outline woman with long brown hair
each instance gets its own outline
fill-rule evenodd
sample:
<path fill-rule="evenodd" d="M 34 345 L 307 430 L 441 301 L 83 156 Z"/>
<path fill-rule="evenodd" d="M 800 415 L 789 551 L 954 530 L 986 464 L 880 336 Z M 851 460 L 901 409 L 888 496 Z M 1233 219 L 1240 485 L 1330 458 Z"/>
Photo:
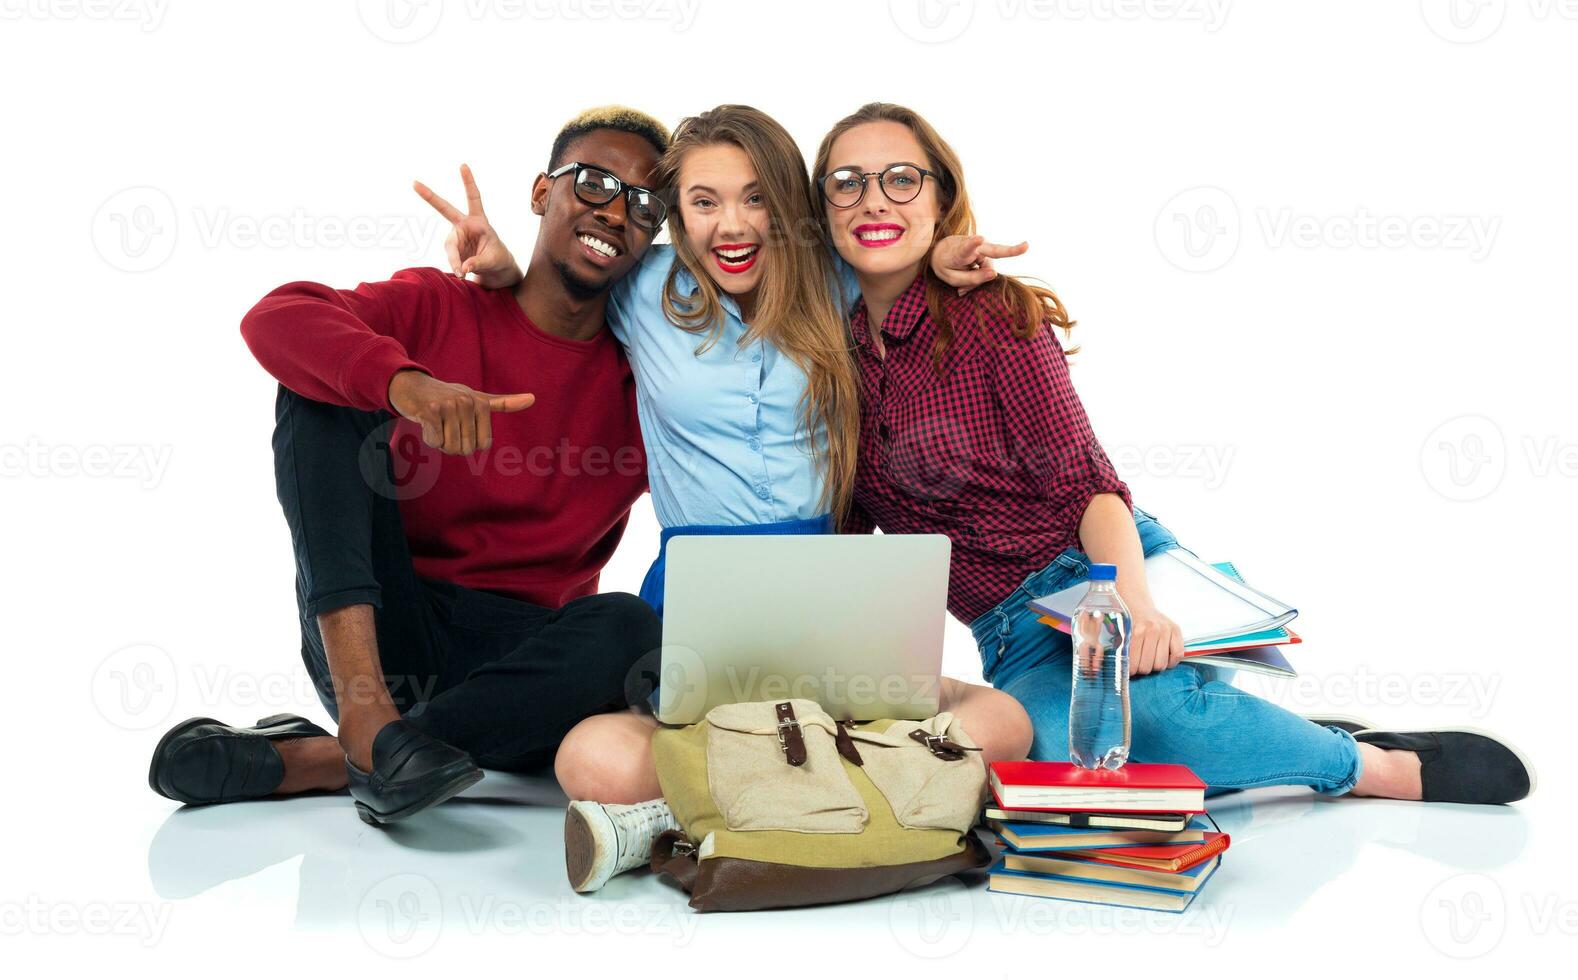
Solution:
<path fill-rule="evenodd" d="M 860 413 L 843 311 L 854 296 L 841 282 L 823 238 L 804 157 L 783 127 L 755 108 L 727 104 L 681 121 L 658 169 L 668 197 L 672 246 L 652 246 L 639 266 L 615 287 L 608 306 L 609 325 L 628 352 L 632 366 L 654 506 L 663 529 L 659 552 L 641 594 L 661 611 L 665 547 L 676 534 L 825 534 L 847 518 L 853 489 Z M 595 890 L 613 873 L 643 863 L 652 836 L 673 824 L 660 792 L 648 742 L 657 722 L 647 713 L 632 711 L 588 717 L 565 737 L 554 764 L 561 785 L 573 800 L 566 826 L 568 870 L 576 890 Z M 940 710 L 952 711 L 989 760 L 1022 758 L 1030 738 L 1029 720 L 1013 699 L 990 688 L 943 677 Z M 471 228 L 468 240 L 494 243 L 486 256 L 450 251 L 455 272 L 476 272 L 486 286 L 512 286 L 520 276 L 491 229 Z M 593 160 L 559 167 L 591 196 L 607 193 Z M 599 220 L 622 221 L 617 195 L 611 193 Z M 591 251 L 609 247 L 589 225 L 581 243 Z M 964 269 L 955 281 L 971 283 L 977 276 Z"/>
<path fill-rule="evenodd" d="M 1043 624 L 1028 602 L 1082 581 L 1092 564 L 1117 565 L 1117 588 L 1132 613 L 1131 660 L 1132 759 L 1189 764 L 1214 790 L 1281 784 L 1304 785 L 1323 793 L 1480 803 L 1512 802 L 1530 792 L 1533 770 L 1502 740 L 1462 729 L 1420 733 L 1384 732 L 1309 720 L 1228 684 L 1211 669 L 1187 663 L 1181 629 L 1158 608 L 1147 587 L 1144 559 L 1179 544 L 1166 528 L 1138 507 L 1094 436 L 1069 376 L 1055 331 L 1073 328 L 1062 302 L 1047 288 L 1004 275 L 963 296 L 929 271 L 938 241 L 975 232 L 959 156 L 923 118 L 902 106 L 872 102 L 836 124 L 821 143 L 814 167 L 823 220 L 834 247 L 853 269 L 862 295 L 850 319 L 860 378 L 862 420 L 854 500 L 844 530 L 948 534 L 953 542 L 948 608 L 973 630 L 987 680 L 1022 703 L 1035 725 L 1032 759 L 1068 760 L 1072 650 L 1068 635 Z"/>

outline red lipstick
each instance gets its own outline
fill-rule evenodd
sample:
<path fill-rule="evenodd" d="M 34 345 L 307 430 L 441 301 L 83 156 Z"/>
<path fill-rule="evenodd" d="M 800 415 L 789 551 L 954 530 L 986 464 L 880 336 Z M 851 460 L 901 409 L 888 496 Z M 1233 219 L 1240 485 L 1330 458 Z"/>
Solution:
<path fill-rule="evenodd" d="M 891 223 L 865 223 L 855 227 L 853 231 L 855 239 L 861 246 L 869 248 L 879 248 L 891 246 L 899 241 L 905 231 L 903 226 Z"/>
<path fill-rule="evenodd" d="M 755 243 L 731 243 L 717 246 L 711 250 L 714 256 L 715 262 L 722 271 L 729 274 L 740 274 L 752 268 L 760 253 L 760 245 Z"/>

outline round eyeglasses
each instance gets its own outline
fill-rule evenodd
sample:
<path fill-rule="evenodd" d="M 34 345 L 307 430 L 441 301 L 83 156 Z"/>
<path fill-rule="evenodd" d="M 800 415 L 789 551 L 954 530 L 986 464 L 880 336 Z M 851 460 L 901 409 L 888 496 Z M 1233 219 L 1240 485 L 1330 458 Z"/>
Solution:
<path fill-rule="evenodd" d="M 821 178 L 818 185 L 825 200 L 834 207 L 844 209 L 854 207 L 862 201 L 866 191 L 868 178 L 875 177 L 885 197 L 894 204 L 903 204 L 912 201 L 920 194 L 926 176 L 936 176 L 932 171 L 907 163 L 895 163 L 878 172 L 862 172 L 852 168 L 837 169 Z"/>
<path fill-rule="evenodd" d="M 643 187 L 627 184 L 614 175 L 600 168 L 579 162 L 570 162 L 546 175 L 551 180 L 574 171 L 573 191 L 576 197 L 584 203 L 595 206 L 607 204 L 622 193 L 625 199 L 627 216 L 637 225 L 649 231 L 657 231 L 665 221 L 667 207 L 657 192 Z"/>

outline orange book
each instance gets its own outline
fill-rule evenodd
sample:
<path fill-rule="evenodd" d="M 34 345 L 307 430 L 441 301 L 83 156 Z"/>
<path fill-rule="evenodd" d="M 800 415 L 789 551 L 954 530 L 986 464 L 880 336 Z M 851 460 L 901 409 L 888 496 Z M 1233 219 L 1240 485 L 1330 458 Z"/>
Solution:
<path fill-rule="evenodd" d="M 1218 832 L 1206 832 L 1204 842 L 1172 845 L 1155 845 L 1049 852 L 1049 856 L 1097 862 L 1127 868 L 1175 873 L 1186 870 L 1223 852 L 1230 846 L 1230 835 Z"/>

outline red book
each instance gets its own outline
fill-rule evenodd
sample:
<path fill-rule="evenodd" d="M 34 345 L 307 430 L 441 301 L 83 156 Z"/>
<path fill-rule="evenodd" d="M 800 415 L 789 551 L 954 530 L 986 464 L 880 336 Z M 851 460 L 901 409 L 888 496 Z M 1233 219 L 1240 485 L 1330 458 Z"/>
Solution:
<path fill-rule="evenodd" d="M 1093 861 L 1120 867 L 1176 873 L 1187 870 L 1225 851 L 1230 845 L 1230 835 L 1218 832 L 1206 832 L 1204 842 L 1169 845 L 1144 845 L 1140 846 L 1074 850 L 1048 853 L 1054 856 Z"/>
<path fill-rule="evenodd" d="M 1061 811 L 1148 812 L 1203 813 L 1205 784 L 1186 765 L 1129 763 L 1117 770 L 1087 770 L 1067 762 L 1023 762 L 996 762 L 991 765 L 990 784 L 997 802 L 1002 808 Z"/>

